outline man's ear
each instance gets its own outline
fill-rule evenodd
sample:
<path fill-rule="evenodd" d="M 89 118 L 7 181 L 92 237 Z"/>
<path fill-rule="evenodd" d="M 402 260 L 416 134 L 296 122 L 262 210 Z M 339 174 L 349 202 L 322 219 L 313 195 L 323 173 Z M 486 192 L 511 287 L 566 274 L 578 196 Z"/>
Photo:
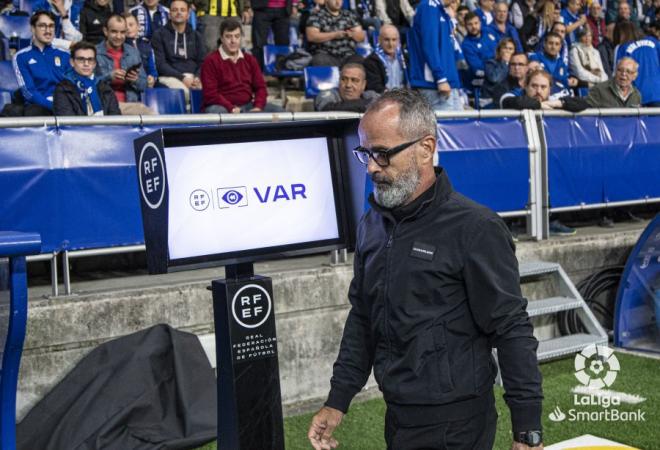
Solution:
<path fill-rule="evenodd" d="M 436 139 L 432 136 L 429 135 L 420 142 L 421 146 L 422 156 L 425 159 L 433 159 L 436 149 Z"/>

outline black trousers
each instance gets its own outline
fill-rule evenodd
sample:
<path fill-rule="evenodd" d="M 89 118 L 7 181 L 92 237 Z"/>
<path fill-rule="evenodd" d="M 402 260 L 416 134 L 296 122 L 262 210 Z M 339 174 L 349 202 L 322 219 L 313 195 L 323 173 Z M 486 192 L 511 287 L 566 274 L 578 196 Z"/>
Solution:
<path fill-rule="evenodd" d="M 255 10 L 252 23 L 252 54 L 257 60 L 262 70 L 264 65 L 263 52 L 263 47 L 267 44 L 268 32 L 272 28 L 274 37 L 275 45 L 289 45 L 289 16 L 285 8 L 266 8 L 264 9 Z"/>
<path fill-rule="evenodd" d="M 392 414 L 388 408 L 385 419 L 385 438 L 388 450 L 492 450 L 496 433 L 497 413 L 494 407 L 490 407 L 484 412 L 464 420 L 449 421 L 435 424 L 415 426 L 400 426 Z"/>

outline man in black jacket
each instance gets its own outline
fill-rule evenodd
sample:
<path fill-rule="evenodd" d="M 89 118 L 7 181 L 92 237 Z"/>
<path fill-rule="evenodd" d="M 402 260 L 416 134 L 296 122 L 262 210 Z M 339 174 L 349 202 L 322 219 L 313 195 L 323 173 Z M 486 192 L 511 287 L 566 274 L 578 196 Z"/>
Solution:
<path fill-rule="evenodd" d="M 354 276 L 348 294 L 351 306 L 331 381 L 330 393 L 324 407 L 313 417 L 308 436 L 315 449 L 333 448 L 338 444 L 332 435 L 354 397 L 366 382 L 372 369 L 386 402 L 385 437 L 389 449 L 492 449 L 497 419 L 493 390 L 496 368 L 491 351 L 496 346 L 512 423 L 515 450 L 542 449 L 541 423 L 542 403 L 541 377 L 536 356 L 537 345 L 520 290 L 518 268 L 511 236 L 502 220 L 493 212 L 454 191 L 443 168 L 434 168 L 437 126 L 432 107 L 416 92 L 396 89 L 387 92 L 371 105 L 359 124 L 360 145 L 353 152 L 366 167 L 374 185 L 370 209 L 359 222 L 354 260 Z"/>
<path fill-rule="evenodd" d="M 57 84 L 54 92 L 53 105 L 54 114 L 58 116 L 88 116 L 121 115 L 116 97 L 108 82 L 98 80 L 94 73 L 96 66 L 96 47 L 92 44 L 84 41 L 80 41 L 72 46 L 70 50 L 71 57 L 70 61 L 73 71 L 65 76 L 64 80 Z"/>
<path fill-rule="evenodd" d="M 381 93 L 388 89 L 404 87 L 406 82 L 405 70 L 406 66 L 400 45 L 400 35 L 398 30 L 395 26 L 386 24 L 381 27 L 376 48 L 364 61 L 364 65 L 366 72 L 367 85 L 366 89 Z"/>
<path fill-rule="evenodd" d="M 186 102 L 189 102 L 189 89 L 202 89 L 202 84 L 199 76 L 202 62 L 206 54 L 202 35 L 196 31 L 188 24 L 189 6 L 185 0 L 173 0 L 170 5 L 170 20 L 165 27 L 160 28 L 154 32 L 151 42 L 156 60 L 156 68 L 159 75 L 159 82 L 169 88 L 185 90 Z"/>

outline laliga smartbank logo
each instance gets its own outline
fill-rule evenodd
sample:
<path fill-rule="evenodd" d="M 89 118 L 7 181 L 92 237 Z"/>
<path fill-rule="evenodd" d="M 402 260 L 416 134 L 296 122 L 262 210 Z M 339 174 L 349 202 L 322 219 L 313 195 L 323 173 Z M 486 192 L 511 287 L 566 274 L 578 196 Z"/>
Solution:
<path fill-rule="evenodd" d="M 639 396 L 607 389 L 613 385 L 621 369 L 619 362 L 612 349 L 606 346 L 593 344 L 588 346 L 575 356 L 574 364 L 575 370 L 574 375 L 580 384 L 572 389 L 572 408 L 565 411 L 557 405 L 548 416 L 552 422 L 562 422 L 566 420 L 570 422 L 580 421 L 607 422 L 627 422 L 646 421 L 645 412 L 640 409 L 634 410 L 623 410 L 619 408 L 622 404 L 633 405 L 643 402 L 645 398 Z"/>

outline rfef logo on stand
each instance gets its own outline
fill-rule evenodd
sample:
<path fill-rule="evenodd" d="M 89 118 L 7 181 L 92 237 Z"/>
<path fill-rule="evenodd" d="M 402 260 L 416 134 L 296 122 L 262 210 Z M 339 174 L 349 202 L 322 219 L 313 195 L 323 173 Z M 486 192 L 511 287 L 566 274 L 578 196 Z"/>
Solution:
<path fill-rule="evenodd" d="M 248 284 L 239 289 L 234 295 L 232 302 L 232 313 L 234 318 L 237 323 L 246 328 L 256 328 L 263 324 L 269 317 L 272 309 L 272 303 L 270 295 L 266 289 L 256 284 Z"/>
<path fill-rule="evenodd" d="M 148 142 L 143 147 L 141 151 L 138 166 L 139 181 L 142 196 L 145 202 L 151 209 L 155 209 L 159 208 L 164 198 L 165 190 L 165 172 L 164 161 L 160 151 L 154 143 Z"/>

